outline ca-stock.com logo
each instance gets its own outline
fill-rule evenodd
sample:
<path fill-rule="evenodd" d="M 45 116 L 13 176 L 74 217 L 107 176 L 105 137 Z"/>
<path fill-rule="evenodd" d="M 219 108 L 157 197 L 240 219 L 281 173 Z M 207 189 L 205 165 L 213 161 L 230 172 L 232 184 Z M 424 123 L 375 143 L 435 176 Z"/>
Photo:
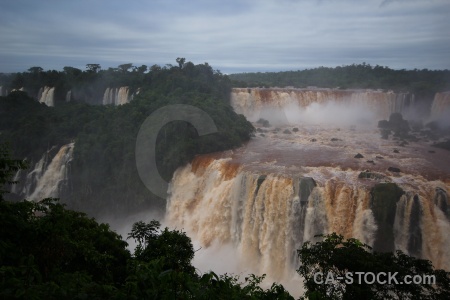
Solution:
<path fill-rule="evenodd" d="M 159 131 L 168 123 L 174 121 L 184 121 L 189 123 L 194 126 L 200 136 L 218 132 L 217 128 L 212 118 L 204 111 L 192 105 L 176 104 L 162 107 L 153 112 L 142 124 L 138 133 L 136 142 L 135 153 L 137 170 L 140 178 L 149 191 L 162 198 L 166 198 L 167 194 L 168 184 L 161 176 L 157 168 L 156 161 L 156 142 Z"/>

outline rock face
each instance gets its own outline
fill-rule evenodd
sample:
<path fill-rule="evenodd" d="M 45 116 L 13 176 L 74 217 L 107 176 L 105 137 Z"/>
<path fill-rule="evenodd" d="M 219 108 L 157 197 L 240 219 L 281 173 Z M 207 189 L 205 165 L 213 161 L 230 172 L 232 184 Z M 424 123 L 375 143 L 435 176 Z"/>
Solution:
<path fill-rule="evenodd" d="M 358 177 L 360 179 L 370 179 L 380 181 L 389 181 L 388 177 L 380 173 L 372 172 L 368 170 L 365 171 L 360 173 Z"/>
<path fill-rule="evenodd" d="M 450 151 L 450 140 L 447 140 L 447 141 L 434 144 L 433 146 L 436 147 L 444 149 Z"/>
<path fill-rule="evenodd" d="M 379 225 L 376 234 L 376 238 L 373 247 L 375 251 L 384 252 L 392 252 L 395 250 L 394 225 L 396 213 L 396 208 L 397 204 L 404 192 L 403 190 L 393 183 L 380 183 L 372 188 L 370 206 L 373 212 L 375 219 Z"/>
<path fill-rule="evenodd" d="M 380 128 L 380 132 L 383 139 L 388 139 L 389 135 L 393 132 L 395 137 L 407 137 L 410 130 L 410 127 L 408 121 L 403 119 L 403 117 L 401 113 L 395 112 L 397 113 L 392 113 L 389 118 L 389 121 L 385 120 L 380 120 L 378 123 L 378 128 Z"/>
<path fill-rule="evenodd" d="M 402 171 L 398 168 L 394 167 L 390 167 L 389 166 L 388 171 L 396 173 L 398 173 Z"/>
<path fill-rule="evenodd" d="M 397 132 L 401 132 L 403 131 L 408 132 L 410 129 L 408 121 L 404 120 L 403 117 L 401 113 L 393 113 L 392 115 L 391 113 L 389 120 L 389 125 L 391 129 Z"/>
<path fill-rule="evenodd" d="M 270 125 L 269 121 L 262 118 L 261 118 L 255 123 L 260 124 L 264 127 L 270 127 Z"/>

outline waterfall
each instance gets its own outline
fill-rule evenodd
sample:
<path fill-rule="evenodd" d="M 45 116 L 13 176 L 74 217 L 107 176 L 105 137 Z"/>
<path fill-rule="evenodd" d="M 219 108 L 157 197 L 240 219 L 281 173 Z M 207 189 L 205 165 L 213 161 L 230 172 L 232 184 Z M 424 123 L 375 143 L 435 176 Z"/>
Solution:
<path fill-rule="evenodd" d="M 112 89 L 108 87 L 108 89 L 107 87 L 104 93 L 103 100 L 103 102 L 102 100 L 103 105 L 107 105 L 115 103 L 114 102 L 114 89 Z"/>
<path fill-rule="evenodd" d="M 371 187 L 357 179 L 358 173 L 330 168 L 311 168 L 309 172 L 295 176 L 272 173 L 263 174 L 232 162 L 229 158 L 213 159 L 207 156 L 198 156 L 192 163 L 177 170 L 169 187 L 166 221 L 171 225 L 184 230 L 204 247 L 208 247 L 214 244 L 232 244 L 238 253 L 238 259 L 243 266 L 247 266 L 276 280 L 286 279 L 298 265 L 296 251 L 306 241 L 315 241 L 314 235 L 335 232 L 347 238 L 354 237 L 371 246 L 376 245 L 377 231 L 390 228 L 395 248 L 415 256 L 432 260 L 435 267 L 450 269 L 450 236 L 450 221 L 446 218 L 449 186 L 439 181 L 433 182 L 424 182 L 418 191 L 404 193 L 391 208 L 372 208 L 371 201 L 379 201 L 371 196 Z M 374 209 L 382 209 L 381 214 L 390 214 L 394 216 L 393 225 L 379 229 Z M 330 179 L 326 178 L 327 174 L 336 174 Z"/>
<path fill-rule="evenodd" d="M 445 92 L 441 93 L 436 93 L 432 104 L 431 111 L 430 119 L 433 120 L 444 120 L 448 121 L 450 118 L 450 92 Z"/>
<path fill-rule="evenodd" d="M 39 98 L 39 102 L 44 103 L 48 106 L 54 106 L 54 87 L 49 87 L 45 86 L 45 87 L 40 89 L 38 97 Z"/>
<path fill-rule="evenodd" d="M 129 102 L 129 88 L 127 87 L 120 87 L 117 92 L 116 103 L 116 105 L 121 105 L 125 104 Z"/>
<path fill-rule="evenodd" d="M 129 94 L 129 87 L 125 86 L 126 87 L 114 88 L 106 88 L 105 93 L 104 91 L 103 102 L 102 100 L 103 105 L 107 105 L 112 104 L 117 106 L 118 105 L 122 105 L 128 103 L 130 99 Z"/>
<path fill-rule="evenodd" d="M 12 89 L 11 92 L 18 91 L 25 92 L 25 88 L 23 87 L 22 87 L 18 89 Z"/>
<path fill-rule="evenodd" d="M 407 93 L 395 93 L 391 91 L 386 92 L 371 90 L 347 90 L 325 89 L 306 89 L 256 88 L 233 88 L 231 95 L 231 104 L 237 113 L 245 115 L 249 120 L 256 121 L 264 109 L 268 108 L 272 108 L 288 111 L 294 106 L 304 109 L 314 104 L 325 105 L 329 103 L 335 103 L 351 107 L 355 105 L 362 106 L 368 110 L 373 112 L 378 119 L 385 119 L 389 118 L 390 114 L 396 112 L 404 112 L 406 108 L 414 105 L 414 95 Z"/>
<path fill-rule="evenodd" d="M 373 126 L 339 126 L 326 122 L 338 115 L 353 122 L 371 115 L 376 120 L 387 117 L 394 112 L 404 112 L 415 103 L 412 94 L 365 90 L 295 89 L 253 89 L 232 89 L 231 103 L 235 111 L 255 121 L 266 112 L 271 124 L 255 124 L 258 133 L 244 146 L 229 152 L 197 156 L 192 162 L 176 171 L 169 187 L 165 222 L 171 226 L 184 229 L 203 248 L 231 247 L 236 253 L 238 272 L 249 269 L 258 274 L 266 273 L 270 279 L 281 282 L 291 278 L 299 263 L 296 251 L 307 241 L 318 241 L 317 235 L 335 232 L 347 238 L 356 238 L 378 251 L 403 250 L 406 254 L 432 261 L 436 268 L 450 269 L 450 228 L 449 205 L 450 182 L 448 178 L 448 168 L 441 162 L 449 159 L 445 151 L 436 152 L 416 151 L 420 147 L 426 149 L 429 145 L 418 140 L 395 152 L 399 142 L 394 139 L 382 140 Z M 273 124 L 272 120 L 284 116 L 290 123 Z M 319 122 L 304 122 L 315 115 L 320 115 Z M 388 171 L 393 166 L 401 167 L 401 172 Z M 290 122 L 294 113 L 301 117 Z M 362 158 L 357 158 L 356 153 L 362 153 Z"/>
<path fill-rule="evenodd" d="M 66 187 L 69 179 L 69 166 L 73 156 L 74 142 L 61 147 L 60 149 L 53 147 L 44 153 L 38 162 L 34 164 L 32 169 L 28 172 L 25 170 L 20 170 L 14 175 L 14 180 L 20 183 L 11 186 L 11 193 L 17 194 L 19 197 L 34 201 L 40 200 L 47 197 L 59 197 Z"/>
<path fill-rule="evenodd" d="M 65 100 L 66 102 L 70 102 L 72 98 L 72 92 L 70 89 L 66 94 Z"/>
<path fill-rule="evenodd" d="M 68 176 L 68 166 L 72 159 L 74 143 L 70 143 L 61 147 L 46 169 L 41 171 L 39 179 L 37 181 L 36 186 L 33 192 L 29 195 L 28 199 L 33 201 L 38 200 L 49 197 L 58 197 L 64 185 L 67 184 Z"/>
<path fill-rule="evenodd" d="M 140 94 L 141 90 L 141 88 L 139 88 L 131 95 L 130 100 L 130 101 L 134 100 L 134 97 Z"/>

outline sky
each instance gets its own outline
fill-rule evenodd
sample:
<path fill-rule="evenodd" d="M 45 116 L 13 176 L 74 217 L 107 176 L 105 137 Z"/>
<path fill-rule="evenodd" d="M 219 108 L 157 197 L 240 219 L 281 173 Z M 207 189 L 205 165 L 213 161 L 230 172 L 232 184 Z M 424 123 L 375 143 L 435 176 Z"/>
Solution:
<path fill-rule="evenodd" d="M 0 72 L 22 72 L 33 66 L 39 66 L 46 70 L 61 70 L 65 65 L 85 69 L 87 63 L 98 63 L 105 69 L 132 62 L 135 66 L 176 64 L 176 57 L 184 57 L 195 64 L 207 62 L 214 68 L 227 74 L 241 72 L 298 70 L 323 66 L 332 67 L 364 62 L 373 65 L 387 66 L 394 69 L 450 69 L 450 0 L 201 0 L 141 0 L 125 1 L 75 0 L 0 0 Z"/>

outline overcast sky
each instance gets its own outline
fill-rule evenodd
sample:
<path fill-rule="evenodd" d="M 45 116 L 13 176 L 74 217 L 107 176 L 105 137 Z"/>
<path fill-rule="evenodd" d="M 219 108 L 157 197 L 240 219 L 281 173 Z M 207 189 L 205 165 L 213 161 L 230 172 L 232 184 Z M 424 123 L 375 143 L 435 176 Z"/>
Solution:
<path fill-rule="evenodd" d="M 176 64 L 175 59 L 180 56 L 195 63 L 206 62 L 225 73 L 259 71 L 295 70 L 323 66 L 335 66 L 366 62 L 398 69 L 450 69 L 450 0 L 218 0 L 141 0 L 125 1 L 75 0 L 71 1 L 53 0 L 0 0 L 0 72 L 24 71 L 33 66 L 61 70 L 65 65 L 85 69 L 86 63 L 100 63 L 103 69 L 125 63 L 153 65 Z"/>

